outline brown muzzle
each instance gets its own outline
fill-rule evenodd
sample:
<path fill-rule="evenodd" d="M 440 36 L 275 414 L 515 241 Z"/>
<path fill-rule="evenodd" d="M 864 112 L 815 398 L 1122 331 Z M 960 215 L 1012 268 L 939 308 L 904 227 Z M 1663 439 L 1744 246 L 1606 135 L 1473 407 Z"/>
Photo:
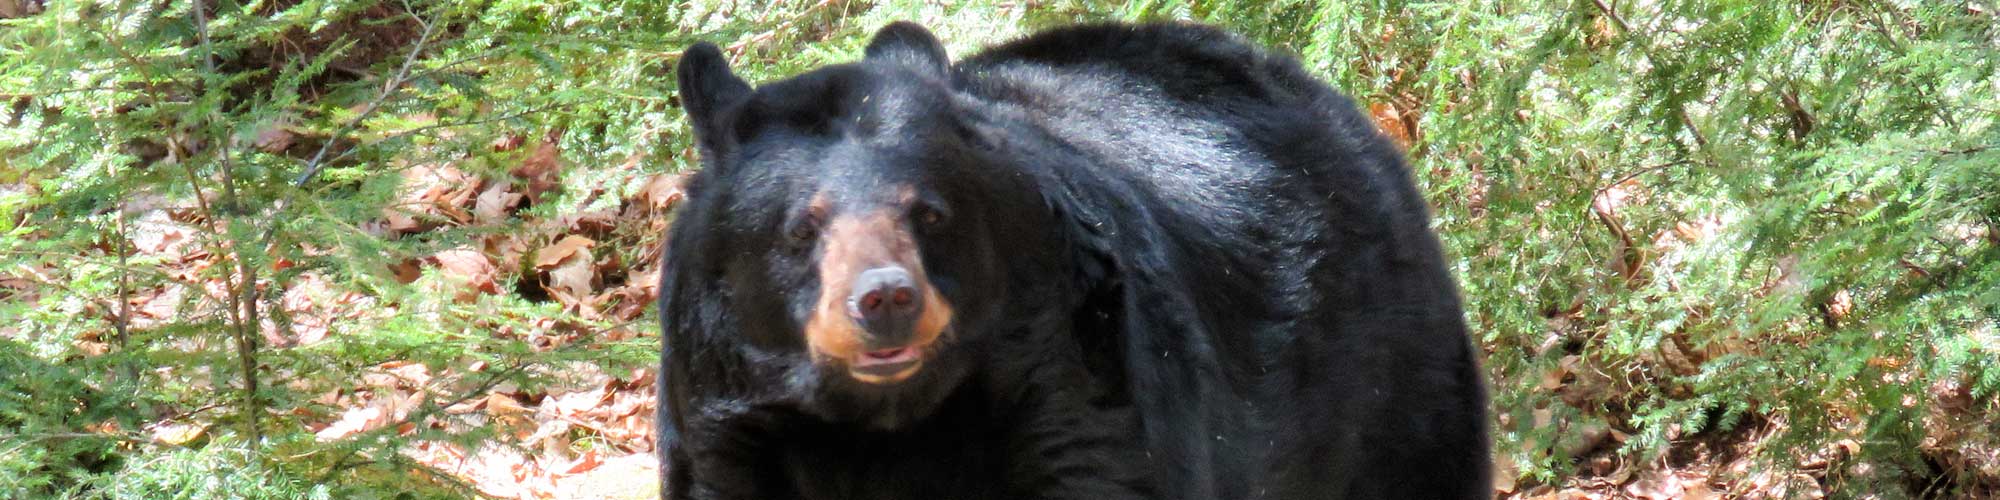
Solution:
<path fill-rule="evenodd" d="M 817 362 L 842 365 L 855 380 L 872 384 L 890 384 L 907 379 L 920 370 L 931 349 L 952 320 L 952 309 L 927 280 L 913 235 L 889 209 L 836 217 L 828 222 L 822 234 L 819 267 L 821 292 L 805 327 L 805 337 Z"/>

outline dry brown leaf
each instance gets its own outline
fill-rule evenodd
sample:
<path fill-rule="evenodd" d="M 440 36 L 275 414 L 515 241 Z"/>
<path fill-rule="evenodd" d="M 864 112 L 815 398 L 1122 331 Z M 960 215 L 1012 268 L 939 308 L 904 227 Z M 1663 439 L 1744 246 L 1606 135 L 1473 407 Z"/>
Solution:
<path fill-rule="evenodd" d="M 391 234 L 405 234 L 419 232 L 429 228 L 431 224 L 425 221 L 420 221 L 408 211 L 400 210 L 395 207 L 388 207 L 383 210 L 384 223 L 382 227 Z"/>
<path fill-rule="evenodd" d="M 571 474 L 577 474 L 589 471 L 598 467 L 601 463 L 596 450 L 586 450 L 567 466 L 560 469 L 558 473 L 566 475 Z"/>
<path fill-rule="evenodd" d="M 1540 382 L 1537 387 L 1543 390 L 1554 390 L 1562 387 L 1564 381 L 1571 372 L 1574 366 L 1572 359 L 1576 357 L 1574 354 L 1566 357 L 1557 366 L 1551 367 L 1542 374 Z"/>
<path fill-rule="evenodd" d="M 89 357 L 101 356 L 107 353 L 111 350 L 111 346 L 107 343 L 94 341 L 79 341 L 74 344 L 78 351 Z"/>
<path fill-rule="evenodd" d="M 1502 494 L 1514 492 L 1518 486 L 1517 481 L 1518 467 L 1509 453 L 1497 453 L 1492 465 L 1494 482 L 1493 489 L 1495 493 Z"/>
<path fill-rule="evenodd" d="M 675 205 L 685 196 L 683 188 L 686 176 L 682 174 L 656 174 L 649 179 L 647 183 L 634 197 L 634 202 L 655 212 L 663 212 Z"/>
<path fill-rule="evenodd" d="M 533 432 L 520 437 L 519 443 L 523 445 L 541 445 L 545 448 L 559 449 L 568 444 L 566 437 L 571 430 L 575 428 L 575 424 L 566 419 L 558 418 L 543 418 L 537 421 Z"/>
<path fill-rule="evenodd" d="M 1839 320 L 1844 319 L 1852 312 L 1854 304 L 1851 293 L 1846 289 L 1840 289 L 1826 304 L 1826 313 L 1834 320 Z"/>
<path fill-rule="evenodd" d="M 376 367 L 395 378 L 403 387 L 414 388 L 422 388 L 427 386 L 432 377 L 429 370 L 428 366 L 420 363 L 402 360 L 384 362 Z"/>
<path fill-rule="evenodd" d="M 455 222 L 461 224 L 469 223 L 475 220 L 472 212 L 468 210 L 476 201 L 478 195 L 480 183 L 476 178 L 468 183 L 446 192 L 433 200 L 436 212 L 441 214 Z"/>
<path fill-rule="evenodd" d="M 609 395 L 604 389 L 599 388 L 586 391 L 556 395 L 543 402 L 543 408 L 551 408 L 560 415 L 571 416 L 581 415 L 599 407 L 603 403 L 608 400 Z"/>
<path fill-rule="evenodd" d="M 1710 487 L 1706 480 L 1687 480 L 1682 483 L 1683 494 L 1680 500 L 1715 500 L 1723 497 L 1721 494 Z"/>
<path fill-rule="evenodd" d="M 394 205 L 384 208 L 383 214 L 388 230 L 394 233 L 410 233 L 426 230 L 437 225 L 437 218 L 444 217 L 462 223 L 471 221 L 471 214 L 465 210 L 479 193 L 480 179 L 450 166 L 415 165 L 404 171 L 403 193 Z"/>
<path fill-rule="evenodd" d="M 409 259 L 389 265 L 391 272 L 399 283 L 406 284 L 412 283 L 421 277 L 422 262 L 418 259 Z"/>
<path fill-rule="evenodd" d="M 595 240 L 579 235 L 568 235 L 562 239 L 537 251 L 534 266 L 539 270 L 546 270 L 564 262 L 580 251 L 588 253 L 588 249 L 596 244 Z"/>
<path fill-rule="evenodd" d="M 521 415 L 530 414 L 534 411 L 524 406 L 517 400 L 509 395 L 498 392 L 494 392 L 485 397 L 487 413 L 499 415 Z"/>
<path fill-rule="evenodd" d="M 164 422 L 154 426 L 150 430 L 150 435 L 154 441 L 173 446 L 182 446 L 201 438 L 209 425 L 198 422 Z"/>
<path fill-rule="evenodd" d="M 622 321 L 631 321 L 644 314 L 656 298 L 656 286 L 651 287 L 632 284 L 613 289 L 592 299 L 591 304 L 594 308 L 605 312 L 607 318 Z M 606 305 L 611 306 L 607 311 Z M 651 280 L 656 282 L 657 278 Z"/>
<path fill-rule="evenodd" d="M 264 129 L 259 131 L 253 142 L 253 146 L 257 149 L 267 153 L 277 154 L 282 153 L 291 147 L 295 142 L 296 134 L 289 130 L 289 120 L 279 120 L 267 125 Z"/>
<path fill-rule="evenodd" d="M 484 254 L 475 250 L 464 248 L 458 248 L 441 252 L 433 256 L 432 260 L 436 262 L 442 273 L 469 286 L 468 290 L 490 294 L 499 294 L 500 290 L 497 279 L 498 270 Z M 460 300 L 468 299 L 474 294 L 468 293 L 460 293 Z"/>
<path fill-rule="evenodd" d="M 520 165 L 511 170 L 511 174 L 525 184 L 522 192 L 531 203 L 541 204 L 544 194 L 560 188 L 560 151 L 557 141 L 561 136 L 561 131 L 552 131 L 534 145 Z"/>
<path fill-rule="evenodd" d="M 587 305 L 585 299 L 589 297 L 592 286 L 593 273 L 587 259 L 569 259 L 565 264 L 549 271 L 549 283 L 546 288 L 551 295 L 567 305 Z"/>
<path fill-rule="evenodd" d="M 393 410 L 387 405 L 370 404 L 362 407 L 351 408 L 343 412 L 340 419 L 316 433 L 316 438 L 321 442 L 329 442 L 345 438 L 385 424 L 392 419 Z M 394 398 L 383 398 L 376 401 L 385 401 Z"/>
<path fill-rule="evenodd" d="M 532 458 L 521 454 L 508 446 L 483 446 L 469 453 L 449 443 L 427 442 L 417 446 L 406 447 L 402 453 L 427 466 L 465 482 L 490 497 L 522 499 L 546 498 L 522 482 L 524 478 L 538 477 L 542 474 Z"/>
<path fill-rule="evenodd" d="M 552 224 L 568 231 L 595 234 L 608 233 L 618 228 L 620 223 L 616 213 L 607 209 L 586 212 L 567 214 L 557 217 Z"/>
<path fill-rule="evenodd" d="M 175 255 L 190 239 L 193 228 L 174 220 L 166 210 L 154 210 L 128 222 L 133 248 L 141 254 L 152 255 Z"/>
<path fill-rule="evenodd" d="M 335 290 L 320 273 L 306 272 L 293 279 L 281 298 L 280 305 L 289 318 L 289 331 L 285 334 L 287 344 L 310 344 L 323 341 L 328 334 L 333 323 L 341 319 L 349 319 L 365 314 L 366 306 L 373 303 L 373 299 L 356 292 Z"/>
<path fill-rule="evenodd" d="M 519 134 L 508 134 L 508 135 L 495 139 L 490 145 L 493 151 L 498 152 L 510 151 L 518 148 L 526 142 L 526 136 Z"/>
<path fill-rule="evenodd" d="M 498 234 L 489 235 L 481 239 L 483 251 L 496 262 L 508 269 L 518 269 L 522 258 L 530 250 L 524 239 L 532 236 L 520 233 L 509 232 Z"/>
<path fill-rule="evenodd" d="M 568 499 L 649 499 L 659 497 L 658 481 L 632 479 L 658 477 L 659 465 L 656 457 L 649 453 L 637 453 L 605 458 L 596 466 L 580 474 L 565 475 L 557 479 L 549 492 L 551 498 Z"/>
<path fill-rule="evenodd" d="M 546 280 L 544 288 L 558 302 L 577 308 L 587 318 L 596 317 L 595 307 L 587 302 L 594 290 L 595 269 L 588 243 L 566 245 L 558 243 L 559 248 L 546 255 L 564 255 L 550 268 L 546 269 Z M 580 241 L 589 242 L 580 236 L 570 236 L 565 242 Z M 538 267 L 548 260 L 544 255 L 538 253 L 537 260 Z"/>
<path fill-rule="evenodd" d="M 1399 147 L 1407 149 L 1413 142 L 1414 134 L 1414 128 L 1403 112 L 1399 111 L 1393 104 L 1382 102 L 1369 105 L 1370 114 L 1381 131 L 1387 136 L 1396 142 Z"/>
<path fill-rule="evenodd" d="M 489 224 L 501 221 L 510 216 L 523 198 L 522 194 L 511 192 L 511 185 L 507 183 L 494 182 L 479 194 L 476 200 L 473 214 L 475 223 Z"/>

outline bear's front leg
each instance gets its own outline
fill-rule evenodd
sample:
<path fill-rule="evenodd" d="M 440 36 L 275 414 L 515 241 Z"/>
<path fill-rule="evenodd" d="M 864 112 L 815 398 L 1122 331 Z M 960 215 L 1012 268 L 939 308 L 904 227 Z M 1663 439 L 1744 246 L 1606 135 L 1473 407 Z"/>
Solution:
<path fill-rule="evenodd" d="M 1146 456 L 1135 433 L 1137 418 L 1130 407 L 1101 408 L 1091 403 L 1093 378 L 1081 365 L 1063 359 L 1029 368 L 1027 374 L 1004 376 L 1023 383 L 1006 391 L 1002 403 L 1011 409 L 1000 413 L 1014 420 L 1008 442 L 1010 489 L 1026 497 L 1048 500 L 1115 500 L 1151 498 L 1150 486 L 1144 473 L 1148 468 Z"/>
<path fill-rule="evenodd" d="M 775 480 L 778 472 L 771 457 L 765 456 L 767 431 L 772 417 L 730 405 L 707 408 L 688 422 L 688 428 L 667 450 L 667 481 L 662 493 L 665 500 L 759 500 L 788 498 L 785 492 L 770 489 L 785 482 Z"/>

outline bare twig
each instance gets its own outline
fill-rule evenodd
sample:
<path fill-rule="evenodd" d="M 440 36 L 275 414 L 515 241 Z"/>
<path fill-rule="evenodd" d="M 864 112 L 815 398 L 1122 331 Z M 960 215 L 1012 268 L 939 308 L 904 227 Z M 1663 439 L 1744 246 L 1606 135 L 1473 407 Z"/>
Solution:
<path fill-rule="evenodd" d="M 256 370 L 258 364 L 256 348 L 257 307 L 254 299 L 256 280 L 255 268 L 247 262 L 244 245 L 239 244 L 229 247 L 237 268 L 233 276 L 225 280 L 225 285 L 232 291 L 228 295 L 233 338 L 241 372 L 243 413 L 246 418 L 245 431 L 251 443 L 261 441 L 261 406 L 258 402 L 259 387 Z M 233 136 L 225 131 L 218 140 L 216 155 L 221 163 L 223 194 L 223 214 L 233 219 L 239 216 L 241 200 L 235 190 L 231 148 Z M 216 75 L 215 56 L 204 2 L 196 0 L 192 6 L 206 78 Z M 226 230 L 228 222 L 212 218 L 216 214 L 210 213 L 218 237 L 229 234 Z M 209 125 L 221 120 L 211 116 Z M 203 84 L 201 91 L 214 91 Z M 197 182 L 190 171 L 190 182 Z"/>
<path fill-rule="evenodd" d="M 327 156 L 340 138 L 350 133 L 374 113 L 408 81 L 411 71 L 432 40 L 441 23 L 434 21 L 426 21 L 412 11 L 411 15 L 424 27 L 418 41 L 414 44 L 396 73 L 386 81 L 373 99 L 356 115 L 334 132 L 307 163 L 304 171 L 294 178 L 291 184 L 294 189 L 301 188 L 308 183 L 331 162 Z M 277 200 L 269 214 L 272 221 L 261 234 L 258 241 L 267 248 L 274 243 L 272 239 L 281 225 L 282 215 L 290 206 L 291 193 L 285 193 Z M 354 149 L 348 148 L 333 159 L 343 158 L 352 153 Z"/>
<path fill-rule="evenodd" d="M 1624 266 L 1621 273 L 1628 281 L 1636 276 L 1643 261 L 1643 257 L 1639 252 L 1636 242 L 1627 229 L 1623 227 L 1622 220 L 1607 197 L 1609 190 L 1643 175 L 1671 167 L 1688 163 L 1685 159 L 1648 166 L 1623 176 L 1597 189 L 1592 196 L 1590 210 L 1592 216 L 1619 240 L 1620 246 L 1616 251 L 1620 264 Z"/>
<path fill-rule="evenodd" d="M 1694 122 L 1684 106 L 1681 106 L 1676 109 L 1676 113 L 1685 129 L 1694 137 L 1697 146 L 1705 150 L 1709 146 L 1709 141 L 1706 136 L 1697 126 Z"/>
<path fill-rule="evenodd" d="M 1601 195 L 1607 192 L 1611 188 L 1632 180 L 1643 175 L 1675 166 L 1687 164 L 1688 160 L 1675 160 L 1668 162 L 1644 167 L 1617 179 L 1596 190 L 1596 195 Z"/>
<path fill-rule="evenodd" d="M 119 263 L 117 293 L 117 319 L 115 323 L 116 345 L 120 353 L 128 353 L 129 346 L 131 314 L 129 257 L 133 247 L 126 236 L 126 226 L 127 212 L 120 207 L 117 217 L 115 244 Z M 128 359 L 119 363 L 128 382 L 137 381 L 137 370 Z"/>
<path fill-rule="evenodd" d="M 1596 7 L 1617 25 L 1621 32 L 1630 34 L 1632 31 L 1629 25 L 1618 15 L 1613 7 L 1603 0 L 1592 0 Z"/>
<path fill-rule="evenodd" d="M 1593 196 L 1590 211 L 1591 215 L 1609 230 L 1619 241 L 1619 247 L 1614 249 L 1615 257 L 1623 268 L 1619 270 L 1622 277 L 1629 280 L 1636 276 L 1638 268 L 1642 261 L 1634 240 L 1622 224 L 1622 220 L 1601 190 L 1598 195 Z"/>
<path fill-rule="evenodd" d="M 396 74 L 386 81 L 376 97 L 363 110 L 334 133 L 331 139 L 324 143 L 308 162 L 305 171 L 296 177 L 292 183 L 294 187 L 302 187 L 320 172 L 325 166 L 324 160 L 339 137 L 346 135 L 377 111 L 381 106 L 407 82 L 410 72 L 434 36 L 440 23 L 425 21 L 413 12 L 412 15 L 424 28 L 418 40 L 406 57 Z"/>

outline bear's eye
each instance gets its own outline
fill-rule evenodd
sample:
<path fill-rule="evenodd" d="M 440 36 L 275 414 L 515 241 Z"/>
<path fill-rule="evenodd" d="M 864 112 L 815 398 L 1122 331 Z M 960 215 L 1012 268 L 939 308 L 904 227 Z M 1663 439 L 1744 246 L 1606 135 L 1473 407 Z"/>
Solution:
<path fill-rule="evenodd" d="M 935 228 L 942 225 L 946 220 L 948 215 L 940 206 L 929 203 L 919 203 L 911 207 L 911 218 L 922 228 Z"/>
<path fill-rule="evenodd" d="M 788 236 L 800 242 L 810 241 L 816 237 L 822 223 L 822 216 L 814 210 L 809 209 L 801 212 L 792 219 L 786 231 Z"/>

